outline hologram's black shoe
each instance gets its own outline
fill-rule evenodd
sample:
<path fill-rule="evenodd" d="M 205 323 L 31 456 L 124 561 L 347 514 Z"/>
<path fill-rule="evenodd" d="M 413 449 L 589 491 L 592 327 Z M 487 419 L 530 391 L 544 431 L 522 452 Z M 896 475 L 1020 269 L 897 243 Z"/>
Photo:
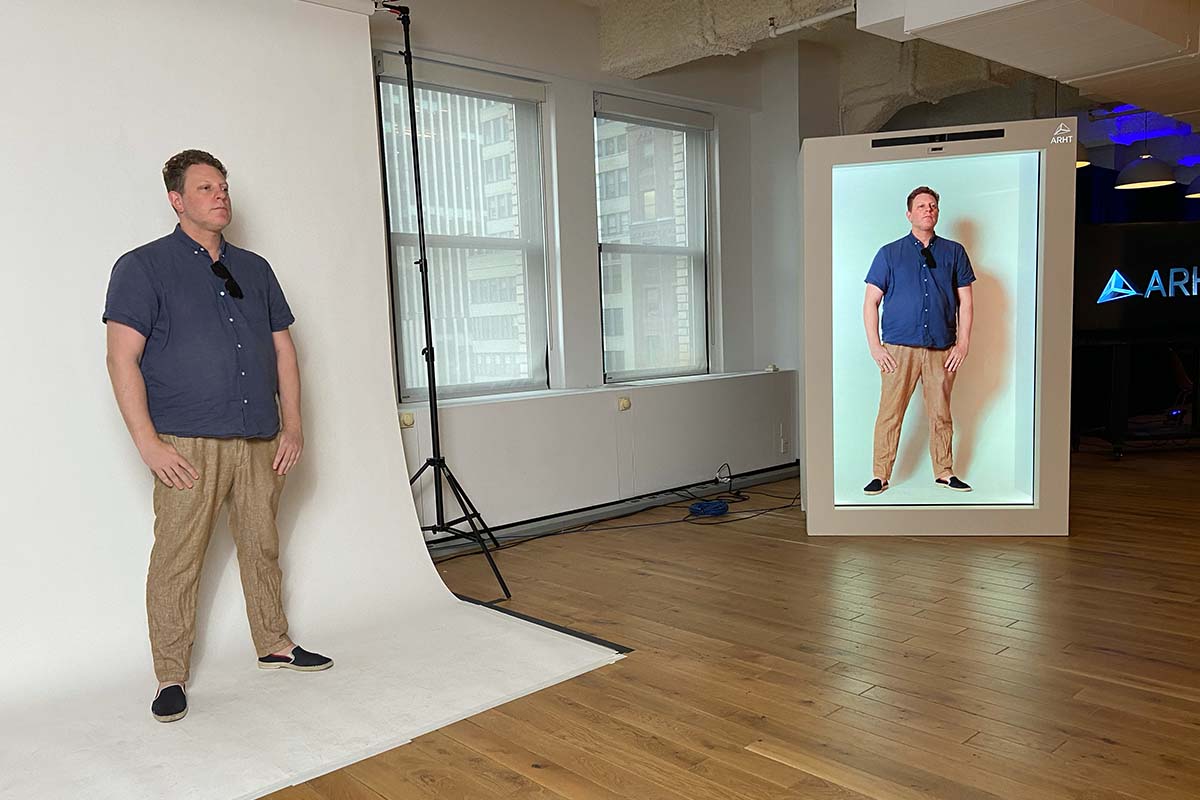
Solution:
<path fill-rule="evenodd" d="M 936 479 L 936 483 L 942 487 L 961 492 L 968 492 L 972 491 L 972 487 L 959 479 L 958 477 L 952 475 L 947 479 Z"/>
<path fill-rule="evenodd" d="M 289 656 L 282 656 L 271 654 L 258 659 L 258 668 L 263 669 L 278 669 L 283 668 L 301 671 L 320 671 L 333 667 L 333 660 L 325 656 L 307 651 L 296 645 Z"/>
<path fill-rule="evenodd" d="M 152 703 L 152 713 L 155 719 L 160 722 L 172 722 L 183 718 L 187 713 L 187 703 L 186 694 L 183 687 L 177 684 L 172 684 L 160 690 Z"/>
<path fill-rule="evenodd" d="M 875 478 L 863 488 L 864 493 L 868 495 L 879 495 L 889 487 L 889 482 L 877 478 Z"/>

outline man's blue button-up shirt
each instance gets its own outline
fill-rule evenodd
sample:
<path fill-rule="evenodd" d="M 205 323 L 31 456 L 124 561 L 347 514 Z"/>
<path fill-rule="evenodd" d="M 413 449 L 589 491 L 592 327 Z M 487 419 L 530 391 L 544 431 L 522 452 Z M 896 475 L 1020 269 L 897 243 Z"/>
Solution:
<path fill-rule="evenodd" d="M 279 430 L 276 356 L 272 333 L 287 329 L 295 320 L 268 261 L 222 240 L 220 258 L 245 294 L 240 300 L 227 293 L 225 281 L 213 273 L 209 253 L 177 226 L 173 233 L 127 253 L 115 263 L 110 279 L 103 319 L 125 324 L 147 337 L 140 367 L 145 380 L 150 417 L 159 433 L 187 437 L 242 438 L 272 438 Z"/>
<path fill-rule="evenodd" d="M 909 234 L 880 248 L 871 265 L 865 280 L 883 291 L 882 312 L 882 342 L 890 344 L 943 349 L 955 345 L 958 304 L 958 288 L 968 286 L 976 279 L 964 247 L 959 243 L 935 235 L 929 244 L 935 265 L 928 265 L 921 253 L 923 245 L 913 234 Z"/>

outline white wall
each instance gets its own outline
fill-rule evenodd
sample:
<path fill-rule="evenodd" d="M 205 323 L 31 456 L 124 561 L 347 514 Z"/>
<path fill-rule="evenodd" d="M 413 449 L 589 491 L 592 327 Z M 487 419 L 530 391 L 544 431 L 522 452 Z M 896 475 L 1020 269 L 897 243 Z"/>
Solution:
<path fill-rule="evenodd" d="M 0 215 L 6 235 L 3 282 L 11 302 L 0 321 L 6 346 L 0 416 L 7 421 L 0 467 L 0 638 L 7 650 L 0 667 L 0 706 L 24 698 L 25 687 L 131 670 L 151 681 L 143 583 L 152 539 L 151 478 L 129 439 L 109 387 L 101 313 L 112 263 L 125 251 L 170 232 L 175 222 L 159 175 L 164 159 L 186 146 L 210 149 L 228 166 L 236 220 L 228 239 L 270 259 L 298 320 L 293 328 L 303 379 L 306 456 L 288 480 L 280 516 L 288 610 L 295 636 L 317 640 L 323 631 L 346 628 L 348 608 L 383 608 L 372 591 L 399 584 L 444 591 L 416 533 L 416 514 L 403 489 L 406 481 L 391 382 L 386 263 L 367 17 L 292 0 L 112 0 L 76 8 L 33 2 L 6 3 L 0 43 L 4 59 L 0 103 L 10 124 L 0 126 Z M 214 537 L 201 590 L 200 623 L 205 632 L 193 663 L 226 652 L 252 657 L 230 539 L 222 527 Z M 338 587 L 335 593 L 296 590 L 311 586 Z"/>
<path fill-rule="evenodd" d="M 761 373 L 709 376 L 693 380 L 674 379 L 594 389 L 570 394 L 540 393 L 487 401 L 456 400 L 443 405 L 440 415 L 444 450 L 451 454 L 450 465 L 489 525 L 503 525 L 712 479 L 725 461 L 736 474 L 792 462 L 796 412 L 795 373 Z M 430 456 L 427 407 L 415 407 L 415 427 L 404 436 L 407 461 L 415 467 Z M 433 490 L 425 490 L 420 511 L 426 522 L 434 518 Z M 618 410 L 619 397 L 631 400 L 630 410 Z M 457 506 L 451 505 L 447 517 L 458 517 Z"/>
<path fill-rule="evenodd" d="M 798 167 L 799 146 L 804 137 L 838 135 L 838 57 L 835 51 L 814 43 L 792 41 L 762 53 L 762 107 L 751 115 L 752 146 L 754 274 L 753 289 L 754 361 L 760 367 L 772 362 L 784 369 L 799 369 L 801 360 L 801 327 L 799 314 L 801 225 Z"/>
<path fill-rule="evenodd" d="M 639 430 L 637 462 L 622 442 L 629 428 L 616 425 L 615 396 L 650 391 L 639 387 L 586 392 L 604 387 L 596 251 L 596 213 L 592 116 L 592 92 L 605 91 L 708 110 L 716 117 L 714 179 L 717 203 L 710 211 L 710 364 L 714 374 L 761 370 L 767 363 L 756 350 L 756 315 L 785 307 L 794 321 L 795 309 L 784 298 L 758 309 L 756 242 L 776 224 L 795 232 L 797 215 L 777 214 L 760 230 L 752 203 L 759 152 L 754 145 L 752 116 L 761 106 L 765 86 L 757 53 L 704 60 L 636 81 L 619 80 L 600 71 L 598 11 L 582 4 L 552 0 L 421 2 L 412 3 L 412 46 L 416 55 L 545 81 L 549 92 L 544 114 L 550 155 L 547 202 L 552 221 L 551 295 L 558 303 L 551 311 L 551 389 L 580 393 L 548 398 L 515 397 L 445 403 L 442 415 L 444 452 L 489 523 L 499 524 L 606 502 L 710 477 L 719 464 L 729 459 L 737 472 L 793 461 L 792 413 L 788 415 L 788 452 L 779 454 L 777 443 L 747 432 L 757 424 L 754 414 L 735 414 L 738 407 L 761 409 L 795 402 L 794 373 L 762 382 L 755 376 L 720 383 L 684 382 L 646 397 L 671 397 L 673 419 L 687 424 L 649 425 Z M 414 403 L 419 424 L 404 432 L 406 452 L 414 466 L 429 450 L 425 407 Z M 394 51 L 402 47 L 402 30 L 395 20 L 378 13 L 371 22 L 376 46 Z M 425 521 L 432 517 L 432 486 L 427 479 L 416 489 Z M 790 115 L 793 143 L 786 158 L 795 176 L 795 114 Z M 652 419 L 639 402 L 628 419 Z M 732 416 L 713 416 L 725 401 Z"/>

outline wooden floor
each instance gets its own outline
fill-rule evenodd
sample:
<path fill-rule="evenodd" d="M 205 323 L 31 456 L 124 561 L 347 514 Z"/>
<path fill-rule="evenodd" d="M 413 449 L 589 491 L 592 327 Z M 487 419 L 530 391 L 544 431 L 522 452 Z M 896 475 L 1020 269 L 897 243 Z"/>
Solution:
<path fill-rule="evenodd" d="M 1196 489 L 1200 454 L 1132 453 L 1119 463 L 1099 454 L 1075 454 L 1070 539 L 807 538 L 798 507 L 716 526 L 684 524 L 575 534 L 526 543 L 497 556 L 516 596 L 510 607 L 637 648 L 625 660 L 419 738 L 413 743 L 274 795 L 274 800 L 377 800 L 387 798 L 821 799 L 1035 798 L 1193 800 L 1200 797 L 1200 515 Z M 497 593 L 484 563 L 474 555 L 441 565 L 445 581 L 456 591 L 490 599 Z M 759 496 L 737 508 L 785 505 L 797 489 L 795 481 L 760 488 L 788 499 Z M 611 523 L 625 525 L 679 518 L 682 510 L 669 507 Z"/>

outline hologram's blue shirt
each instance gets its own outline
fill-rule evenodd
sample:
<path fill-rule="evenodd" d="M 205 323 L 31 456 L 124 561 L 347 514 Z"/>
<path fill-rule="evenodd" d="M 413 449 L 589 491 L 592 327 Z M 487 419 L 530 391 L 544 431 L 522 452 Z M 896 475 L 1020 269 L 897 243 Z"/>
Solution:
<path fill-rule="evenodd" d="M 276 357 L 272 333 L 286 329 L 295 321 L 279 284 L 266 259 L 222 241 L 220 257 L 245 294 L 241 300 L 228 295 L 224 281 L 213 273 L 209 253 L 177 226 L 174 232 L 123 255 L 112 269 L 103 318 L 130 326 L 147 338 L 140 366 L 145 381 L 150 415 L 158 433 L 187 437 L 242 438 L 272 438 L 279 430 Z"/>
<path fill-rule="evenodd" d="M 909 234 L 880 248 L 871 265 L 865 280 L 883 291 L 882 312 L 882 342 L 890 344 L 943 349 L 955 345 L 958 302 L 957 288 L 970 285 L 976 279 L 964 247 L 960 243 L 934 235 L 929 246 L 937 267 L 929 268 L 921 254 L 922 244 L 913 234 Z"/>

